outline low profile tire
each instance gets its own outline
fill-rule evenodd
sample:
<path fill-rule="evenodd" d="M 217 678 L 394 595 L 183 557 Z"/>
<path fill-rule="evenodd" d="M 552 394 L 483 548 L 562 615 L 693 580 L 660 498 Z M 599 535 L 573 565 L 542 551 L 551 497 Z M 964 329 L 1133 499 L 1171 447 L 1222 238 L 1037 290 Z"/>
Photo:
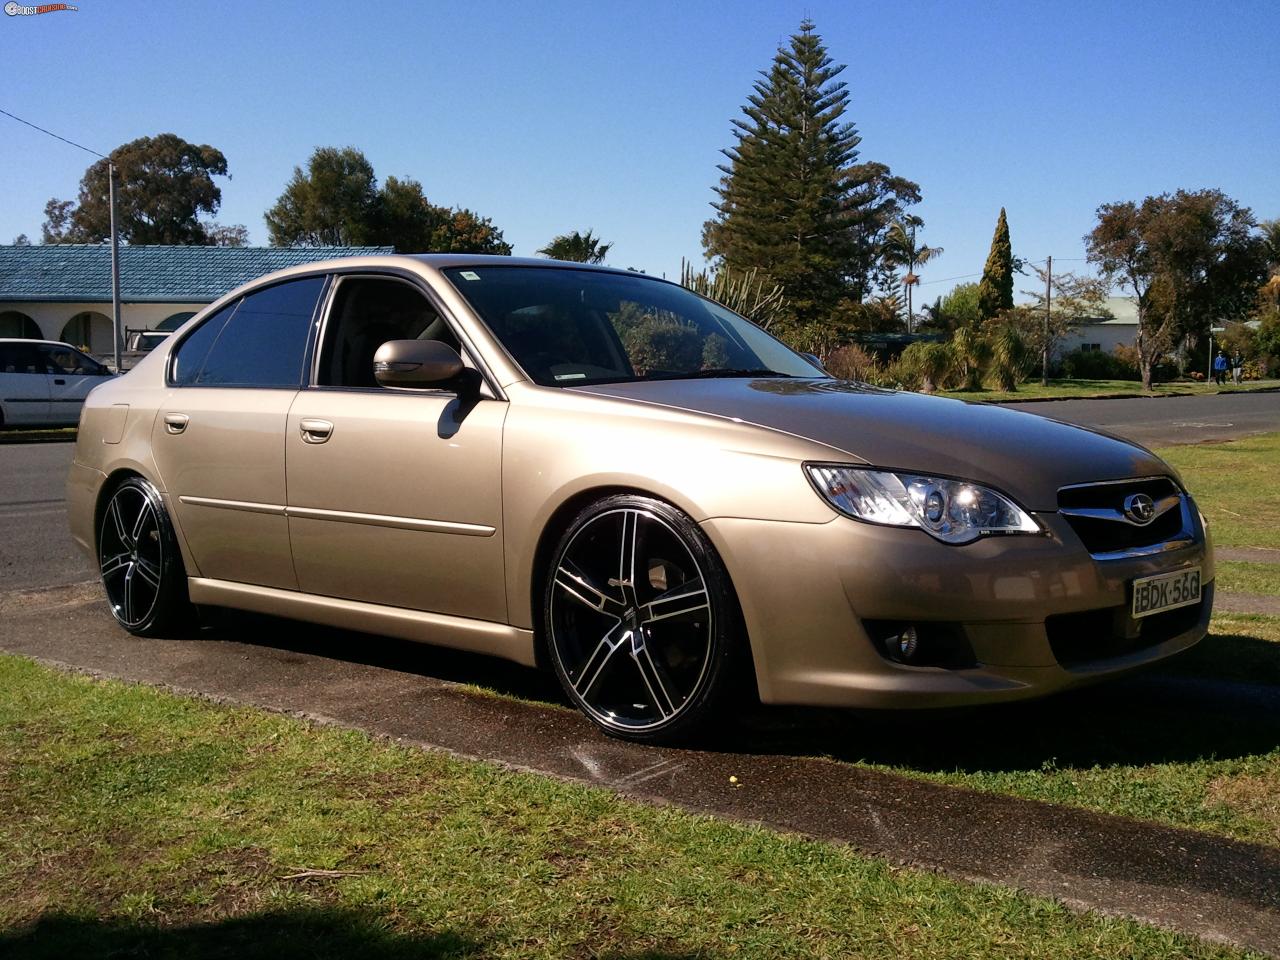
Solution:
<path fill-rule="evenodd" d="M 98 535 L 98 555 L 101 578 L 113 616 L 130 633 L 140 636 L 162 636 L 183 630 L 191 624 L 193 610 L 188 597 L 186 576 L 173 528 L 159 493 L 151 483 L 139 477 L 130 477 L 114 488 L 102 511 Z"/>
<path fill-rule="evenodd" d="M 740 651 L 740 619 L 728 574 L 707 537 L 690 518 L 666 503 L 635 495 L 617 495 L 595 502 L 576 517 L 553 551 L 544 600 L 545 632 L 554 669 L 569 698 L 602 730 L 619 738 L 643 742 L 685 740 L 709 730 L 722 716 L 720 707 L 728 698 Z"/>

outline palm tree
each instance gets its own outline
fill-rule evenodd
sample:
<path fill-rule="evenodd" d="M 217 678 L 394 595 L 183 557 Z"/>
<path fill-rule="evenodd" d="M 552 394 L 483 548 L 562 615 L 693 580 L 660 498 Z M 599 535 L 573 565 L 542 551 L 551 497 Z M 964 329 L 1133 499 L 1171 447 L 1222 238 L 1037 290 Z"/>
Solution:
<path fill-rule="evenodd" d="M 920 283 L 915 268 L 923 265 L 943 252 L 943 248 L 916 244 L 916 229 L 924 223 L 919 217 L 909 216 L 901 221 L 895 221 L 890 227 L 882 246 L 883 255 L 891 262 L 906 267 L 907 272 L 902 281 L 907 301 L 907 326 L 910 333 L 913 325 L 912 287 Z"/>
<path fill-rule="evenodd" d="M 543 248 L 537 251 L 541 255 L 554 259 L 568 261 L 596 264 L 602 263 L 606 257 L 613 244 L 602 243 L 600 238 L 594 236 L 590 228 L 584 235 L 575 230 L 569 234 L 558 235 Z"/>

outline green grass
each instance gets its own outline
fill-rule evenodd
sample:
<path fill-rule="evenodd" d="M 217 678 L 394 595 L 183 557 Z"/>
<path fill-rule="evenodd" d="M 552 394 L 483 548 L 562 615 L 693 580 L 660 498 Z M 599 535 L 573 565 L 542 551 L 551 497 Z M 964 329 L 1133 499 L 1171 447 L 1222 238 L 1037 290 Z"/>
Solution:
<path fill-rule="evenodd" d="M 14 428 L 0 429 L 0 444 L 9 443 L 20 443 L 50 441 L 74 441 L 77 436 L 77 427 L 48 427 L 44 428 Z"/>
<path fill-rule="evenodd" d="M 176 957 L 552 957 L 679 958 L 700 956 L 789 957 L 1211 957 L 1239 953 L 1124 920 L 1074 914 L 1048 900 L 890 866 L 841 847 L 681 812 L 629 804 L 609 793 L 428 753 L 259 711 L 224 707 L 147 688 L 66 675 L 12 656 L 0 658 L 0 897 L 0 954 L 33 957 L 171 956 Z M 306 869 L 338 873 L 296 877 Z"/>
<path fill-rule="evenodd" d="M 1280 564 L 1274 564 L 1239 561 L 1217 561 L 1215 581 L 1218 589 L 1227 592 L 1280 596 Z"/>
<path fill-rule="evenodd" d="M 1216 444 L 1199 444 L 1164 448 L 1157 452 L 1178 469 L 1201 510 L 1209 520 L 1214 541 L 1219 546 L 1280 548 L 1280 432 Z"/>
<path fill-rule="evenodd" d="M 1208 395 L 1229 392 L 1245 392 L 1263 389 L 1280 389 L 1280 380 L 1249 381 L 1237 386 L 1230 384 L 1220 387 L 1213 383 L 1176 382 L 1154 384 L 1151 393 L 1144 392 L 1140 381 L 1110 380 L 1080 380 L 1050 379 L 1048 386 L 1042 386 L 1037 378 L 1019 385 L 1016 391 L 985 390 L 973 391 L 943 391 L 939 395 L 968 400 L 993 402 L 1041 399 L 1102 398 L 1112 397 Z"/>

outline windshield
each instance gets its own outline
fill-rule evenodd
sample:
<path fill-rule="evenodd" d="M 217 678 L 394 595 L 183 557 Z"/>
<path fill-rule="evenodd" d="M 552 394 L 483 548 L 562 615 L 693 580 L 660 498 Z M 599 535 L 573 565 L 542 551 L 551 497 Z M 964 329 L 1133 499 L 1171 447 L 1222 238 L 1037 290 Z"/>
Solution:
<path fill-rule="evenodd" d="M 647 277 L 568 268 L 487 265 L 443 271 L 530 378 L 540 385 L 566 387 L 599 383 L 723 376 L 822 377 L 821 370 L 745 319 L 679 286 Z"/>

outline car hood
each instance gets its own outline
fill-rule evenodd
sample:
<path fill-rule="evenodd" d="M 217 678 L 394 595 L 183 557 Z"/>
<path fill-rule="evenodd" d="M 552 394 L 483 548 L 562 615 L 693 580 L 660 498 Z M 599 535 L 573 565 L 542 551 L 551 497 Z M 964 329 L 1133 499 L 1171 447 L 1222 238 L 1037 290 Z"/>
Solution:
<path fill-rule="evenodd" d="M 970 479 L 1000 488 L 1031 510 L 1055 511 L 1059 486 L 1141 476 L 1175 474 L 1161 459 L 1136 444 L 1092 430 L 997 406 L 887 390 L 843 380 L 769 379 L 670 380 L 583 386 L 573 391 L 653 404 L 742 421 L 816 441 L 875 466 Z"/>

